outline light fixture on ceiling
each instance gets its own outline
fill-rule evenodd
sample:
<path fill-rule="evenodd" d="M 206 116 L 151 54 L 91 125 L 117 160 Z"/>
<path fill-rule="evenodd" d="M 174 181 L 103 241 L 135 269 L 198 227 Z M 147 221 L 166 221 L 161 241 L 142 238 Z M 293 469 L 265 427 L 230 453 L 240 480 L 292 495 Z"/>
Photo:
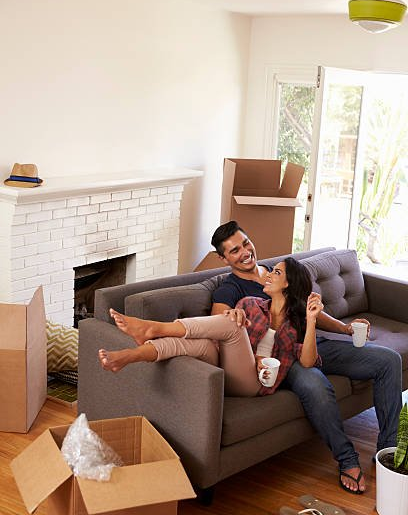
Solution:
<path fill-rule="evenodd" d="M 403 0 L 349 0 L 349 17 L 352 22 L 358 24 L 364 29 L 372 33 L 378 33 L 387 31 L 400 25 L 406 11 L 407 6 Z"/>

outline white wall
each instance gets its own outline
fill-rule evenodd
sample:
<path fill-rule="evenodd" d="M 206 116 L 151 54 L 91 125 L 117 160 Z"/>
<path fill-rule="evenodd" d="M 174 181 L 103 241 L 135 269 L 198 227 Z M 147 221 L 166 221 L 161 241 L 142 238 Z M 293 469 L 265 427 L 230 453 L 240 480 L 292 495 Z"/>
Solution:
<path fill-rule="evenodd" d="M 246 96 L 247 71 L 251 18 L 210 9 L 191 0 L 2 0 L 0 7 L 0 60 L 2 68 L 0 86 L 1 139 L 0 176 L 6 179 L 14 162 L 37 164 L 41 178 L 103 172 L 117 172 L 157 166 L 183 166 L 205 170 L 205 177 L 187 187 L 182 212 L 180 271 L 191 270 L 209 249 L 209 238 L 219 222 L 222 158 L 241 153 L 244 104 Z"/>
<path fill-rule="evenodd" d="M 252 25 L 249 78 L 244 153 L 246 157 L 263 158 L 264 126 L 265 118 L 266 66 L 271 65 L 298 66 L 321 65 L 344 68 L 408 73 L 407 49 L 408 45 L 408 17 L 402 26 L 387 33 L 379 34 L 370 34 L 351 23 L 346 15 L 334 16 L 298 16 L 254 18 Z"/>

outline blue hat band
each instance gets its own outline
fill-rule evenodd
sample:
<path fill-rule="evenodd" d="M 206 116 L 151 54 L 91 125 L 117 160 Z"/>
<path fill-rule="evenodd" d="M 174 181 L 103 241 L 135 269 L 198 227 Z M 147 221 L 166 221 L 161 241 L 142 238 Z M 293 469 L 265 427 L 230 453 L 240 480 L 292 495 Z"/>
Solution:
<path fill-rule="evenodd" d="M 9 178 L 9 180 L 15 181 L 24 182 L 41 183 L 43 181 L 39 178 L 22 176 L 12 175 Z"/>

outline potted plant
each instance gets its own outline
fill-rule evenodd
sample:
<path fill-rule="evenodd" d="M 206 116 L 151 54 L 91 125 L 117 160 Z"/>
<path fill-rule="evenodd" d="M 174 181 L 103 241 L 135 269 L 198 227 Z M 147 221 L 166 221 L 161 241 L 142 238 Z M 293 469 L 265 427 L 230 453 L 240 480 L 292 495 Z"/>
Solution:
<path fill-rule="evenodd" d="M 380 450 L 376 456 L 376 475 L 377 481 L 376 508 L 379 515 L 408 515 L 408 405 L 405 403 L 400 413 L 397 437 L 397 447 L 391 447 Z"/>

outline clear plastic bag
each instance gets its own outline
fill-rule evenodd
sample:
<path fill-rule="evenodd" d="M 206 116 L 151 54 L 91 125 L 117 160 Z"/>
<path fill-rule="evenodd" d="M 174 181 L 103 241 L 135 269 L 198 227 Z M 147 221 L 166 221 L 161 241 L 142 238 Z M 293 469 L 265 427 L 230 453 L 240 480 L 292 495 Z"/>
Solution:
<path fill-rule="evenodd" d="M 90 428 L 85 414 L 80 414 L 72 424 L 68 430 L 63 442 L 61 449 L 62 455 L 72 470 L 75 476 L 100 481 L 109 481 L 111 474 L 112 468 L 116 466 L 123 466 L 124 464 L 120 456 L 93 431 Z"/>

